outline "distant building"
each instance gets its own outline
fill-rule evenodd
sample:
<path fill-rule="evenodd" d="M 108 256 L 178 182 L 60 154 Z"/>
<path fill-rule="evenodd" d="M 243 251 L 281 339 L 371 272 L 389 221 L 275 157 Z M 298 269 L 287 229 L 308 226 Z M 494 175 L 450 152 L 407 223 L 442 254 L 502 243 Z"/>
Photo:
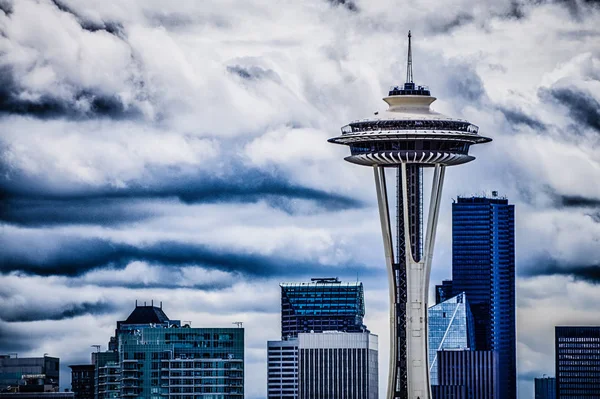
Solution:
<path fill-rule="evenodd" d="M 4 392 L 9 390 L 13 392 L 17 391 L 22 392 L 54 392 L 58 390 L 59 384 L 59 370 L 60 362 L 59 358 L 47 356 L 40 357 L 24 358 L 12 357 L 9 355 L 0 355 L 0 392 Z"/>
<path fill-rule="evenodd" d="M 438 352 L 437 358 L 438 366 L 438 378 L 439 388 L 435 388 L 435 392 L 443 396 L 433 396 L 433 399 L 451 399 L 449 398 L 466 399 L 505 399 L 501 395 L 500 390 L 498 374 L 499 361 L 497 352 L 489 351 L 448 350 Z"/>
<path fill-rule="evenodd" d="M 298 338 L 285 341 L 268 341 L 267 346 L 268 365 L 267 394 L 267 399 L 294 399 L 298 398 Z"/>
<path fill-rule="evenodd" d="M 73 365 L 69 366 L 71 369 L 71 389 L 74 394 L 74 399 L 94 399 L 94 391 L 95 369 L 94 364 L 84 364 L 82 365 Z"/>
<path fill-rule="evenodd" d="M 500 395 L 502 399 L 516 399 L 516 318 L 515 295 L 515 256 L 514 205 L 509 204 L 507 199 L 498 197 L 495 192 L 491 197 L 459 197 L 452 206 L 452 233 L 453 237 L 452 270 L 452 287 L 455 294 L 464 292 L 468 298 L 475 322 L 475 331 L 476 347 L 478 351 L 493 351 L 498 354 Z"/>
<path fill-rule="evenodd" d="M 349 399 L 378 399 L 378 347 L 377 336 L 369 333 L 355 333 L 328 332 L 324 333 L 301 333 L 298 337 L 299 399 L 336 399 L 340 398 Z"/>
<path fill-rule="evenodd" d="M 114 350 L 95 353 L 96 365 L 96 399 L 111 399 L 124 397 L 158 399 L 167 395 L 170 399 L 204 398 L 240 399 L 244 397 L 244 328 L 192 328 L 188 325 L 181 326 L 180 320 L 170 320 L 158 306 L 137 306 L 127 320 L 118 322 L 115 337 L 111 338 L 109 347 Z"/>
<path fill-rule="evenodd" d="M 74 399 L 74 392 L 21 392 L 19 393 L 0 393 L 0 399 Z"/>
<path fill-rule="evenodd" d="M 454 296 L 452 282 L 451 280 L 444 280 L 441 285 L 435 285 L 436 304 L 446 301 Z"/>
<path fill-rule="evenodd" d="M 534 383 L 535 381 L 535 399 L 556 399 L 556 379 L 548 377 L 544 377 L 540 378 L 535 378 Z"/>
<path fill-rule="evenodd" d="M 298 333 L 305 332 L 341 331 L 348 332 L 363 332 L 368 331 L 363 322 L 365 312 L 364 307 L 364 294 L 362 282 L 341 283 L 337 278 L 317 278 L 305 283 L 281 283 L 281 331 L 282 339 L 297 337 Z"/>
<path fill-rule="evenodd" d="M 428 309 L 428 321 L 429 319 L 428 331 L 429 343 L 428 348 L 429 352 L 428 356 L 430 375 L 430 381 L 431 385 L 438 385 L 437 370 L 437 355 L 439 351 L 446 350 L 475 350 L 474 323 L 470 308 L 465 294 L 462 293 L 458 295 L 438 304 L 433 306 Z"/>
<path fill-rule="evenodd" d="M 555 327 L 555 371 L 557 399 L 569 399 L 600 398 L 600 326 L 590 327 L 570 326 Z"/>

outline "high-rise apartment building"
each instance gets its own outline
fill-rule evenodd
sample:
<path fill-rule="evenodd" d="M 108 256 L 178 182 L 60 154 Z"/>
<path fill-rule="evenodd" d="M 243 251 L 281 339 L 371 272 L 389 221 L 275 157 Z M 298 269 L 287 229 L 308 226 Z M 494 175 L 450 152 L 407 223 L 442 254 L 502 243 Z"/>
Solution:
<path fill-rule="evenodd" d="M 428 335 L 429 364 L 431 385 L 438 385 L 437 373 L 438 369 L 437 358 L 438 352 L 444 350 L 475 350 L 474 326 L 473 317 L 465 294 L 462 293 L 456 296 L 429 308 L 428 313 L 429 326 Z"/>
<path fill-rule="evenodd" d="M 59 385 L 59 376 L 60 362 L 59 358 L 47 356 L 39 357 L 21 357 L 6 355 L 0 355 L 0 391 L 7 391 L 9 386 L 13 392 L 51 392 L 58 391 Z"/>
<path fill-rule="evenodd" d="M 348 332 L 361 332 L 368 331 L 363 323 L 364 312 L 364 294 L 362 282 L 341 282 L 336 278 L 313 278 L 311 282 L 295 283 L 281 283 L 281 331 L 282 339 L 292 338 L 303 332 L 343 331 Z"/>
<path fill-rule="evenodd" d="M 555 371 L 557 399 L 583 399 L 600 398 L 600 326 L 556 326 L 555 331 Z"/>
<path fill-rule="evenodd" d="M 369 333 L 358 333 L 327 332 L 323 333 L 302 333 L 298 335 L 299 399 L 378 399 L 378 347 L 377 336 Z"/>
<path fill-rule="evenodd" d="M 449 399 L 453 398 L 476 399 L 505 399 L 501 395 L 498 377 L 499 357 L 497 352 L 488 351 L 450 350 L 438 351 L 437 357 L 438 369 L 438 387 L 432 390 L 434 394 L 434 399 Z"/>
<path fill-rule="evenodd" d="M 543 377 L 541 378 L 535 378 L 534 382 L 535 388 L 535 394 L 534 399 L 556 399 L 556 379 L 549 377 Z"/>
<path fill-rule="evenodd" d="M 495 192 L 491 197 L 459 197 L 453 205 L 453 243 L 452 286 L 455 294 L 464 292 L 469 300 L 475 323 L 475 333 L 476 347 L 478 351 L 494 351 L 498 353 L 500 397 L 504 399 L 516 399 L 516 339 L 515 280 L 514 205 L 509 204 L 507 198 L 498 198 Z"/>
<path fill-rule="evenodd" d="M 188 325 L 181 326 L 180 320 L 169 320 L 160 307 L 148 306 L 137 306 L 127 320 L 118 323 L 115 337 L 111 338 L 109 347 L 116 349 L 94 354 L 96 373 L 96 399 L 109 399 L 125 397 L 157 399 L 167 396 L 171 399 L 213 398 L 226 399 L 239 399 L 244 397 L 244 328 L 192 328 Z"/>

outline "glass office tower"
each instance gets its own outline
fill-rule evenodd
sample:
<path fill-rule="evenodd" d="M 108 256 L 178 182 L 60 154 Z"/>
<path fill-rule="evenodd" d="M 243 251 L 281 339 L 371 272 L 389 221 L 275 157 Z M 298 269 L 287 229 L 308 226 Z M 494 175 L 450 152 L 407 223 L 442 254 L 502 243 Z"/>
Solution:
<path fill-rule="evenodd" d="M 341 331 L 348 332 L 364 332 L 368 331 L 363 322 L 365 312 L 364 307 L 364 290 L 361 282 L 341 282 L 336 278 L 312 278 L 311 282 L 299 283 L 281 283 L 281 329 L 282 339 L 297 337 L 298 333 L 305 332 Z"/>
<path fill-rule="evenodd" d="M 499 359 L 499 375 L 500 397 L 504 399 L 516 399 L 516 327 L 515 296 L 515 252 L 514 229 L 514 205 L 509 204 L 507 198 L 501 198 L 494 192 L 492 197 L 459 197 L 453 204 L 453 258 L 452 285 L 454 294 L 464 292 L 469 300 L 475 323 L 475 337 L 477 350 L 498 352 Z"/>
<path fill-rule="evenodd" d="M 438 385 L 437 370 L 437 359 L 438 351 L 447 350 L 475 350 L 473 317 L 465 295 L 462 293 L 443 302 L 433 306 L 428 309 L 429 328 L 428 333 L 428 350 L 430 378 L 431 385 Z"/>
<path fill-rule="evenodd" d="M 583 399 L 600 398 L 600 327 L 585 327 L 566 326 L 562 327 L 555 327 L 555 363 L 557 399 Z"/>

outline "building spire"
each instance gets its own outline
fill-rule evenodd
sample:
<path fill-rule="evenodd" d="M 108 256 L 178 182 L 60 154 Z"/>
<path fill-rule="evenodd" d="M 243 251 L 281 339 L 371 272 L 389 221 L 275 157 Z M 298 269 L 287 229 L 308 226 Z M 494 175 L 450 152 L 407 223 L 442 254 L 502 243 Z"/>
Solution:
<path fill-rule="evenodd" d="M 413 83 L 412 59 L 411 36 L 412 38 L 411 32 L 409 29 L 408 36 L 408 51 L 407 64 L 407 68 L 406 83 Z"/>

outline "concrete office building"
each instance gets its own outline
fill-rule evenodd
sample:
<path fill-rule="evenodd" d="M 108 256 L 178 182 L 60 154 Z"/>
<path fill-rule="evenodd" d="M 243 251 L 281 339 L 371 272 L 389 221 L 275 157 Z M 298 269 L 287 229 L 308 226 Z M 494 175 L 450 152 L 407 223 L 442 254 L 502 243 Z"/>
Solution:
<path fill-rule="evenodd" d="M 311 334 L 299 334 L 298 341 L 299 399 L 378 399 L 378 349 L 377 336 L 369 333 L 356 333 L 327 332 Z"/>
<path fill-rule="evenodd" d="M 298 338 L 284 341 L 268 341 L 267 353 L 268 357 L 267 395 L 268 399 L 294 399 L 298 398 Z"/>

